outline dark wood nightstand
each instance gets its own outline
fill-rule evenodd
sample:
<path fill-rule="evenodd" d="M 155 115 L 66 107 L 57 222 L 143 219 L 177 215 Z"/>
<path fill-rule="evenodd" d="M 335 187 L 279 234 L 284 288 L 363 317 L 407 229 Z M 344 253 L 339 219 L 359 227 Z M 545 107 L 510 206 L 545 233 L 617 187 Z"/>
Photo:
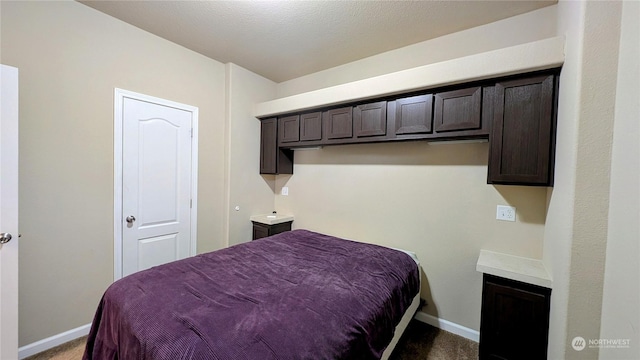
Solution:
<path fill-rule="evenodd" d="M 547 358 L 551 286 L 551 280 L 545 267 L 541 260 L 522 257 L 490 251 L 481 250 L 476 269 L 483 273 L 483 282 L 480 333 L 479 360 L 535 360 Z"/>
<path fill-rule="evenodd" d="M 291 230 L 292 221 L 288 221 L 290 222 L 280 223 L 281 224 L 268 225 L 257 222 L 253 222 L 253 236 L 252 240 L 255 240 L 273 235 Z"/>
<path fill-rule="evenodd" d="M 547 359 L 547 353 L 551 289 L 495 276 L 484 273 L 480 335 L 479 360 L 502 359 L 524 360 Z"/>
<path fill-rule="evenodd" d="M 293 217 L 289 215 L 258 215 L 250 217 L 253 224 L 253 233 L 252 240 L 255 240 L 291 230 L 293 219 Z"/>

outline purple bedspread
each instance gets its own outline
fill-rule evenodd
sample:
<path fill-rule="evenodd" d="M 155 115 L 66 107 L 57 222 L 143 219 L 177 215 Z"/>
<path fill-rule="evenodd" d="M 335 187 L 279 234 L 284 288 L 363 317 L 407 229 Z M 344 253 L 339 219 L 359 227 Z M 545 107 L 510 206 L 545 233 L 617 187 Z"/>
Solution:
<path fill-rule="evenodd" d="M 304 230 L 294 230 L 258 240 L 156 267 L 126 277 L 114 283 L 108 288 L 99 304 L 88 339 L 83 359 L 222 359 L 378 359 L 392 338 L 395 327 L 419 290 L 419 274 L 416 263 L 405 253 L 387 248 L 345 240 Z"/>

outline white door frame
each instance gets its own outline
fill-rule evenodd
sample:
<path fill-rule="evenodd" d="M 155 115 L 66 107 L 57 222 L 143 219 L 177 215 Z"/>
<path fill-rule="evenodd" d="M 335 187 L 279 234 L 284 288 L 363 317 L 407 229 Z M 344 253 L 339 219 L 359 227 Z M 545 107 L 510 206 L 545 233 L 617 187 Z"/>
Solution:
<path fill-rule="evenodd" d="M 122 235 L 124 218 L 122 209 L 123 179 L 123 106 L 125 98 L 148 102 L 160 105 L 171 107 L 190 112 L 192 113 L 192 127 L 191 168 L 192 172 L 191 181 L 191 197 L 192 201 L 190 221 L 191 221 L 190 228 L 191 237 L 190 250 L 190 256 L 196 255 L 197 235 L 197 216 L 198 150 L 198 108 L 196 107 L 121 89 L 115 87 L 114 108 L 114 282 L 122 277 L 123 271 L 122 255 L 123 257 Z"/>
<path fill-rule="evenodd" d="M 18 355 L 18 264 L 19 257 L 18 230 L 18 189 L 19 185 L 18 174 L 19 161 L 18 157 L 19 147 L 18 143 L 19 119 L 19 98 L 18 83 L 19 72 L 17 68 L 4 65 L 0 65 L 0 76 L 1 94 L 0 99 L 1 107 L 0 138 L 2 149 L 0 156 L 0 194 L 1 199 L 0 212 L 2 222 L 0 232 L 10 233 L 14 238 L 4 245 L 0 245 L 0 283 L 1 287 L 0 294 L 0 359 L 16 359 Z"/>

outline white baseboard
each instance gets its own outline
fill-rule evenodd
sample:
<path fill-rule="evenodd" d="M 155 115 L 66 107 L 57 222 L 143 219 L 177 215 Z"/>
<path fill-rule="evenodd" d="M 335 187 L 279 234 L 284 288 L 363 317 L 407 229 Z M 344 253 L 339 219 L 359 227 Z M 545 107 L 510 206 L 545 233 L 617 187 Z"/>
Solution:
<path fill-rule="evenodd" d="M 466 338 L 475 342 L 479 342 L 479 331 L 474 330 L 449 321 L 435 317 L 419 310 L 413 318 L 417 320 L 433 326 L 443 330 Z"/>
<path fill-rule="evenodd" d="M 91 323 L 81 326 L 36 342 L 23 346 L 18 349 L 18 355 L 19 359 L 22 359 L 50 349 L 83 336 L 88 334 L 91 327 Z"/>

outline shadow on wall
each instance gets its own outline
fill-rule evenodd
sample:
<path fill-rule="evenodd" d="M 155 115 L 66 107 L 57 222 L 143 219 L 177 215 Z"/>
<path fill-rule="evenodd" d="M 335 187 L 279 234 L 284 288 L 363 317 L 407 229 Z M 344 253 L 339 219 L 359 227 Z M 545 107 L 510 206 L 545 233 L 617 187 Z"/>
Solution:
<path fill-rule="evenodd" d="M 260 175 L 265 183 L 265 185 L 266 183 L 274 194 L 276 190 L 276 183 L 275 185 L 276 175 L 260 174 Z"/>
<path fill-rule="evenodd" d="M 421 265 L 421 292 L 420 297 L 424 302 L 416 311 L 422 311 L 434 317 L 439 318 L 438 309 L 432 296 L 431 292 L 431 288 L 428 280 L 426 276 L 425 271 Z"/>
<path fill-rule="evenodd" d="M 424 141 L 405 141 L 407 142 L 360 144 L 328 146 L 314 150 L 300 150 L 295 152 L 294 159 L 294 164 L 316 165 L 330 164 L 347 165 L 417 165 L 450 166 L 470 165 L 477 166 L 487 166 L 489 143 L 467 143 L 461 144 L 437 143 L 428 143 Z"/>

